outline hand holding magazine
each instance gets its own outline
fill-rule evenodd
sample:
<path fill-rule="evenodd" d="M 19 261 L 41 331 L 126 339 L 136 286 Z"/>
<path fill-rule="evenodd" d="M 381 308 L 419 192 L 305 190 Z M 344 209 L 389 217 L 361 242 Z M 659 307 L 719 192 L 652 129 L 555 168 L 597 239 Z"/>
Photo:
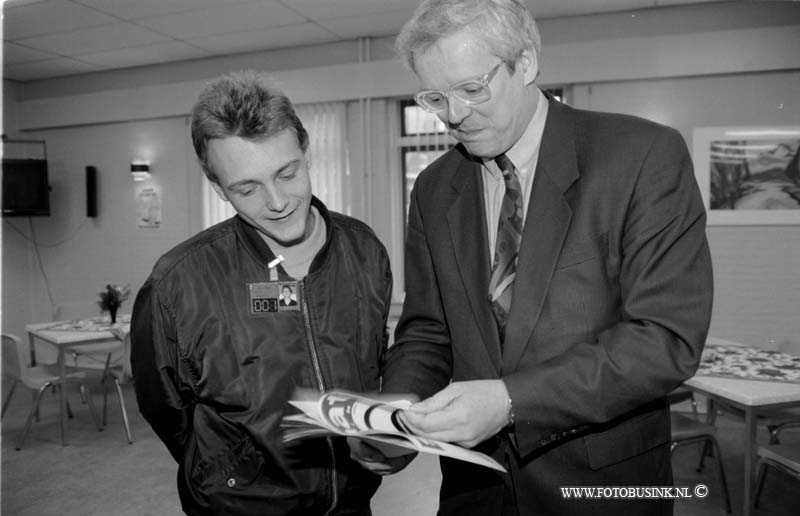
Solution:
<path fill-rule="evenodd" d="M 489 456 L 473 450 L 466 449 L 450 443 L 418 437 L 409 431 L 398 416 L 401 411 L 411 405 L 411 401 L 383 401 L 344 391 L 330 391 L 324 394 L 314 393 L 302 393 L 298 395 L 301 399 L 289 401 L 290 404 L 299 409 L 303 413 L 285 416 L 282 422 L 285 442 L 303 438 L 336 435 L 354 437 L 401 447 L 421 452 L 435 454 L 473 463 L 504 472 L 505 468 Z"/>

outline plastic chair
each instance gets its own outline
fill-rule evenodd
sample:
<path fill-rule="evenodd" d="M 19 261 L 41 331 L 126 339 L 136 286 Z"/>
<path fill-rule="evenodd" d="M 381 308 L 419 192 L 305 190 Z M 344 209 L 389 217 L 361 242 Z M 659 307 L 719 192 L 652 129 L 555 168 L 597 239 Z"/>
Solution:
<path fill-rule="evenodd" d="M 41 365 L 31 366 L 27 364 L 26 359 L 29 355 L 27 344 L 18 337 L 10 334 L 2 334 L 2 352 L 3 374 L 11 379 L 13 383 L 6 398 L 3 402 L 2 415 L 5 414 L 15 389 L 20 384 L 35 392 L 35 398 L 23 430 L 17 441 L 16 449 L 20 450 L 31 427 L 38 410 L 43 393 L 49 388 L 54 390 L 63 388 L 66 383 L 78 383 L 83 398 L 87 400 L 92 418 L 99 431 L 103 429 L 97 418 L 91 396 L 83 381 L 86 376 L 84 372 L 70 372 L 61 378 L 55 368 Z"/>
<path fill-rule="evenodd" d="M 686 387 L 679 386 L 667 395 L 667 400 L 670 405 L 676 405 L 688 400 L 690 403 L 695 420 L 699 418 L 697 403 L 692 390 Z"/>
<path fill-rule="evenodd" d="M 103 426 L 105 427 L 107 423 L 107 409 L 108 387 L 107 381 L 113 381 L 115 386 L 122 415 L 127 439 L 129 444 L 133 444 L 128 417 L 121 385 L 130 381 L 133 379 L 130 361 L 130 333 L 121 334 L 114 331 L 118 338 L 121 338 L 122 354 L 121 360 L 116 364 L 111 364 L 112 353 L 108 353 L 102 379 L 103 389 Z"/>
<path fill-rule="evenodd" d="M 708 446 L 712 447 L 714 455 L 716 459 L 718 474 L 723 488 L 725 505 L 727 514 L 731 512 L 731 507 L 727 483 L 722 462 L 722 458 L 715 435 L 717 430 L 713 425 L 707 424 L 675 412 L 671 412 L 671 440 L 670 453 L 673 453 L 677 447 L 692 444 L 703 443 L 703 451 Z M 704 465 L 705 453 L 701 452 L 700 457 L 700 462 L 697 468 L 697 472 L 702 471 Z"/>
<path fill-rule="evenodd" d="M 760 446 L 757 451 L 758 460 L 758 471 L 756 483 L 756 491 L 754 497 L 754 507 L 758 507 L 758 503 L 763 487 L 765 480 L 767 468 L 771 467 L 796 478 L 800 480 L 800 444 L 768 444 Z M 777 429 L 778 434 L 781 429 Z M 777 435 L 775 439 L 777 442 Z"/>

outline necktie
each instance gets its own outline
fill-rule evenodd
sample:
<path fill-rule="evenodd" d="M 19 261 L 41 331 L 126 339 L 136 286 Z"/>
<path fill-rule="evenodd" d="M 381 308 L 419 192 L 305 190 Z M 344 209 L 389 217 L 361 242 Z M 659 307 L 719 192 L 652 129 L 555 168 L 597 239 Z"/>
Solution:
<path fill-rule="evenodd" d="M 522 190 L 514 166 L 504 153 L 494 159 L 503 174 L 506 187 L 500 213 L 491 278 L 489 288 L 489 300 L 498 325 L 501 343 L 503 343 L 506 320 L 510 310 L 516 266 L 516 262 L 519 251 L 522 234 L 523 218 L 523 211 Z"/>

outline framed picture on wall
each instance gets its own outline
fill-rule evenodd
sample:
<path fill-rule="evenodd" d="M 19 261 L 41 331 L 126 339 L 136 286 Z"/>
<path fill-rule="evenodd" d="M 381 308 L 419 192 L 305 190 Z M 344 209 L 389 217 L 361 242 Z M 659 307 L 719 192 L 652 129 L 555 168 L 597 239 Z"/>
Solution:
<path fill-rule="evenodd" d="M 758 127 L 713 127 L 695 128 L 693 132 L 693 161 L 696 175 L 708 214 L 708 223 L 715 225 L 755 225 L 800 224 L 800 126 Z"/>

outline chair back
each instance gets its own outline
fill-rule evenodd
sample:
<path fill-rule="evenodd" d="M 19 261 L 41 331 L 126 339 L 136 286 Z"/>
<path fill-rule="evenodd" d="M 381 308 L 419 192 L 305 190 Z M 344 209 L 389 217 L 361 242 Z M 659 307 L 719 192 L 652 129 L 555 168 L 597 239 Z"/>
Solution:
<path fill-rule="evenodd" d="M 110 371 L 121 381 L 127 381 L 133 378 L 131 362 L 131 341 L 130 332 L 126 332 L 120 328 L 114 328 L 110 331 L 122 342 L 121 353 L 115 361 L 113 366 L 111 366 L 111 355 L 109 354 L 107 359 L 106 368 Z"/>
<path fill-rule="evenodd" d="M 25 373 L 29 367 L 26 361 L 26 357 L 28 352 L 28 347 L 24 341 L 15 335 L 11 334 L 2 334 L 2 370 L 4 376 L 17 380 L 24 381 Z"/>
<path fill-rule="evenodd" d="M 133 378 L 131 362 L 131 341 L 130 332 L 125 334 L 123 342 L 123 350 L 121 360 L 122 372 L 125 379 L 131 379 Z"/>

